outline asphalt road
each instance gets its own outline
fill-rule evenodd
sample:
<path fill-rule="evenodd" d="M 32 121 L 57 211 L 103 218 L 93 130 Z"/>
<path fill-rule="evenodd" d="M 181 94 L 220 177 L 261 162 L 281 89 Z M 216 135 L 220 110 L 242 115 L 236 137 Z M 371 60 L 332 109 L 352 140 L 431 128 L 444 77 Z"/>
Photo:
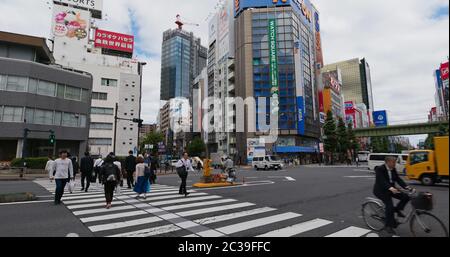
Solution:
<path fill-rule="evenodd" d="M 311 237 L 320 236 L 333 231 L 351 226 L 366 228 L 365 224 L 361 216 L 361 206 L 367 197 L 373 197 L 372 191 L 375 180 L 374 173 L 364 168 L 348 167 L 344 168 L 318 167 L 300 167 L 279 171 L 258 171 L 246 169 L 238 171 L 238 176 L 241 181 L 245 178 L 245 182 L 250 184 L 249 186 L 232 188 L 206 190 L 222 196 L 255 203 L 289 212 L 300 213 L 305 221 L 318 218 L 333 221 L 331 225 L 302 234 L 301 236 Z M 406 181 L 419 191 L 432 192 L 437 200 L 434 212 L 449 228 L 449 184 L 442 184 L 432 187 L 426 187 L 415 181 Z M 159 183 L 176 186 L 180 181 L 176 176 L 159 177 Z M 410 236 L 408 225 L 404 225 L 397 230 L 399 236 L 406 237 Z M 199 180 L 201 174 L 192 174 L 188 179 L 188 185 L 191 185 Z M 388 236 L 380 232 L 379 236 Z"/>
<path fill-rule="evenodd" d="M 186 198 L 178 196 L 179 178 L 175 175 L 160 176 L 147 200 L 135 200 L 133 191 L 124 189 L 121 195 L 116 197 L 112 210 L 104 210 L 104 196 L 101 188 L 92 187 L 92 191 L 87 194 L 77 191 L 73 194 L 65 194 L 63 206 L 53 206 L 51 202 L 54 185 L 45 179 L 34 182 L 0 182 L 0 193 L 33 192 L 40 197 L 41 202 L 0 205 L 0 236 L 65 236 L 70 233 L 75 233 L 81 236 L 161 236 L 165 237 L 198 235 L 202 236 L 221 235 L 237 237 L 244 237 L 266 235 L 287 235 L 303 237 L 321 237 L 333 235 L 356 236 L 388 236 L 383 233 L 373 233 L 368 230 L 361 217 L 361 206 L 366 197 L 371 197 L 375 174 L 362 168 L 344 167 L 301 167 L 280 171 L 258 171 L 246 169 L 238 171 L 238 179 L 247 183 L 243 186 L 213 189 L 193 189 L 192 185 L 200 180 L 201 174 L 192 172 L 188 179 L 189 190 L 196 190 L 190 197 Z M 409 182 L 420 191 L 432 192 L 435 196 L 436 202 L 435 214 L 449 227 L 449 185 L 424 187 L 416 182 Z M 399 237 L 410 237 L 408 226 L 398 228 Z"/>

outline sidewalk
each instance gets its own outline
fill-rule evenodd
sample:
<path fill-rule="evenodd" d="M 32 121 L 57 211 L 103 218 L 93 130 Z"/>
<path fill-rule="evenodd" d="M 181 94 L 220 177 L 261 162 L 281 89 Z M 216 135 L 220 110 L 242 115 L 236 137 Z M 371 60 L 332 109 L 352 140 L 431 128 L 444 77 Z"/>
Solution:
<path fill-rule="evenodd" d="M 53 205 L 53 196 L 46 190 L 32 181 L 29 176 L 25 181 L 0 181 L 0 194 L 24 193 L 26 192 L 31 193 L 37 196 L 37 200 L 29 202 L 0 204 L 0 232 L 0 237 L 65 237 L 72 232 L 83 237 L 90 237 L 94 235 L 63 205 L 57 206 Z"/>
<path fill-rule="evenodd" d="M 337 165 L 325 165 L 313 164 L 311 165 L 306 165 L 296 166 L 299 167 L 318 168 L 352 168 L 365 169 L 369 169 L 369 166 L 367 165 L 358 165 L 360 166 L 354 165 L 347 165 L 343 164 Z"/>

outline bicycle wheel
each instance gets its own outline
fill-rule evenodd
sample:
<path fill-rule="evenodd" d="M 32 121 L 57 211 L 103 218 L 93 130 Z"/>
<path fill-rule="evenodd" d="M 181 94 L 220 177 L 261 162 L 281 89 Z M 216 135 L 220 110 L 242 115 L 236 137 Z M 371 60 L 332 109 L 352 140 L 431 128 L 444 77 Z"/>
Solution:
<path fill-rule="evenodd" d="M 428 212 L 424 211 L 417 211 L 411 220 L 410 224 L 410 228 L 411 232 L 414 237 L 449 237 L 448 231 L 444 223 L 438 218 L 432 214 Z"/>
<path fill-rule="evenodd" d="M 385 211 L 383 207 L 377 203 L 373 202 L 368 202 L 363 205 L 362 211 L 362 215 L 365 222 L 368 227 L 373 230 L 377 232 L 378 232 L 382 231 L 385 227 Z"/>

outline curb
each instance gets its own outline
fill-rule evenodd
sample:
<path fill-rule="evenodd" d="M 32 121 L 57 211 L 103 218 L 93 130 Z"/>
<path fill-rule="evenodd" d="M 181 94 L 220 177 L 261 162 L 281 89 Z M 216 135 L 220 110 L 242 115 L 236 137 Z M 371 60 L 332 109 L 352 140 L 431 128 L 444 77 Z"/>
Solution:
<path fill-rule="evenodd" d="M 37 198 L 34 194 L 30 193 L 17 193 L 13 194 L 6 194 L 0 195 L 0 203 L 5 203 L 20 202 L 24 202 L 33 201 L 37 200 Z"/>

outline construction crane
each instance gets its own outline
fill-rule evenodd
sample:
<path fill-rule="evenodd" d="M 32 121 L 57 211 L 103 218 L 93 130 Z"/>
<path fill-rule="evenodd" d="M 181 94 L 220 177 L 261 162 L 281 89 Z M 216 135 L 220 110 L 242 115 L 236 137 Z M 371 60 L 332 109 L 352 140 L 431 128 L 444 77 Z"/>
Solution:
<path fill-rule="evenodd" d="M 178 14 L 176 17 L 177 19 L 175 23 L 176 24 L 178 25 L 178 29 L 181 30 L 182 30 L 183 26 L 186 25 L 197 26 L 197 27 L 201 25 L 194 23 L 190 23 L 184 22 L 181 20 L 181 16 Z"/>

